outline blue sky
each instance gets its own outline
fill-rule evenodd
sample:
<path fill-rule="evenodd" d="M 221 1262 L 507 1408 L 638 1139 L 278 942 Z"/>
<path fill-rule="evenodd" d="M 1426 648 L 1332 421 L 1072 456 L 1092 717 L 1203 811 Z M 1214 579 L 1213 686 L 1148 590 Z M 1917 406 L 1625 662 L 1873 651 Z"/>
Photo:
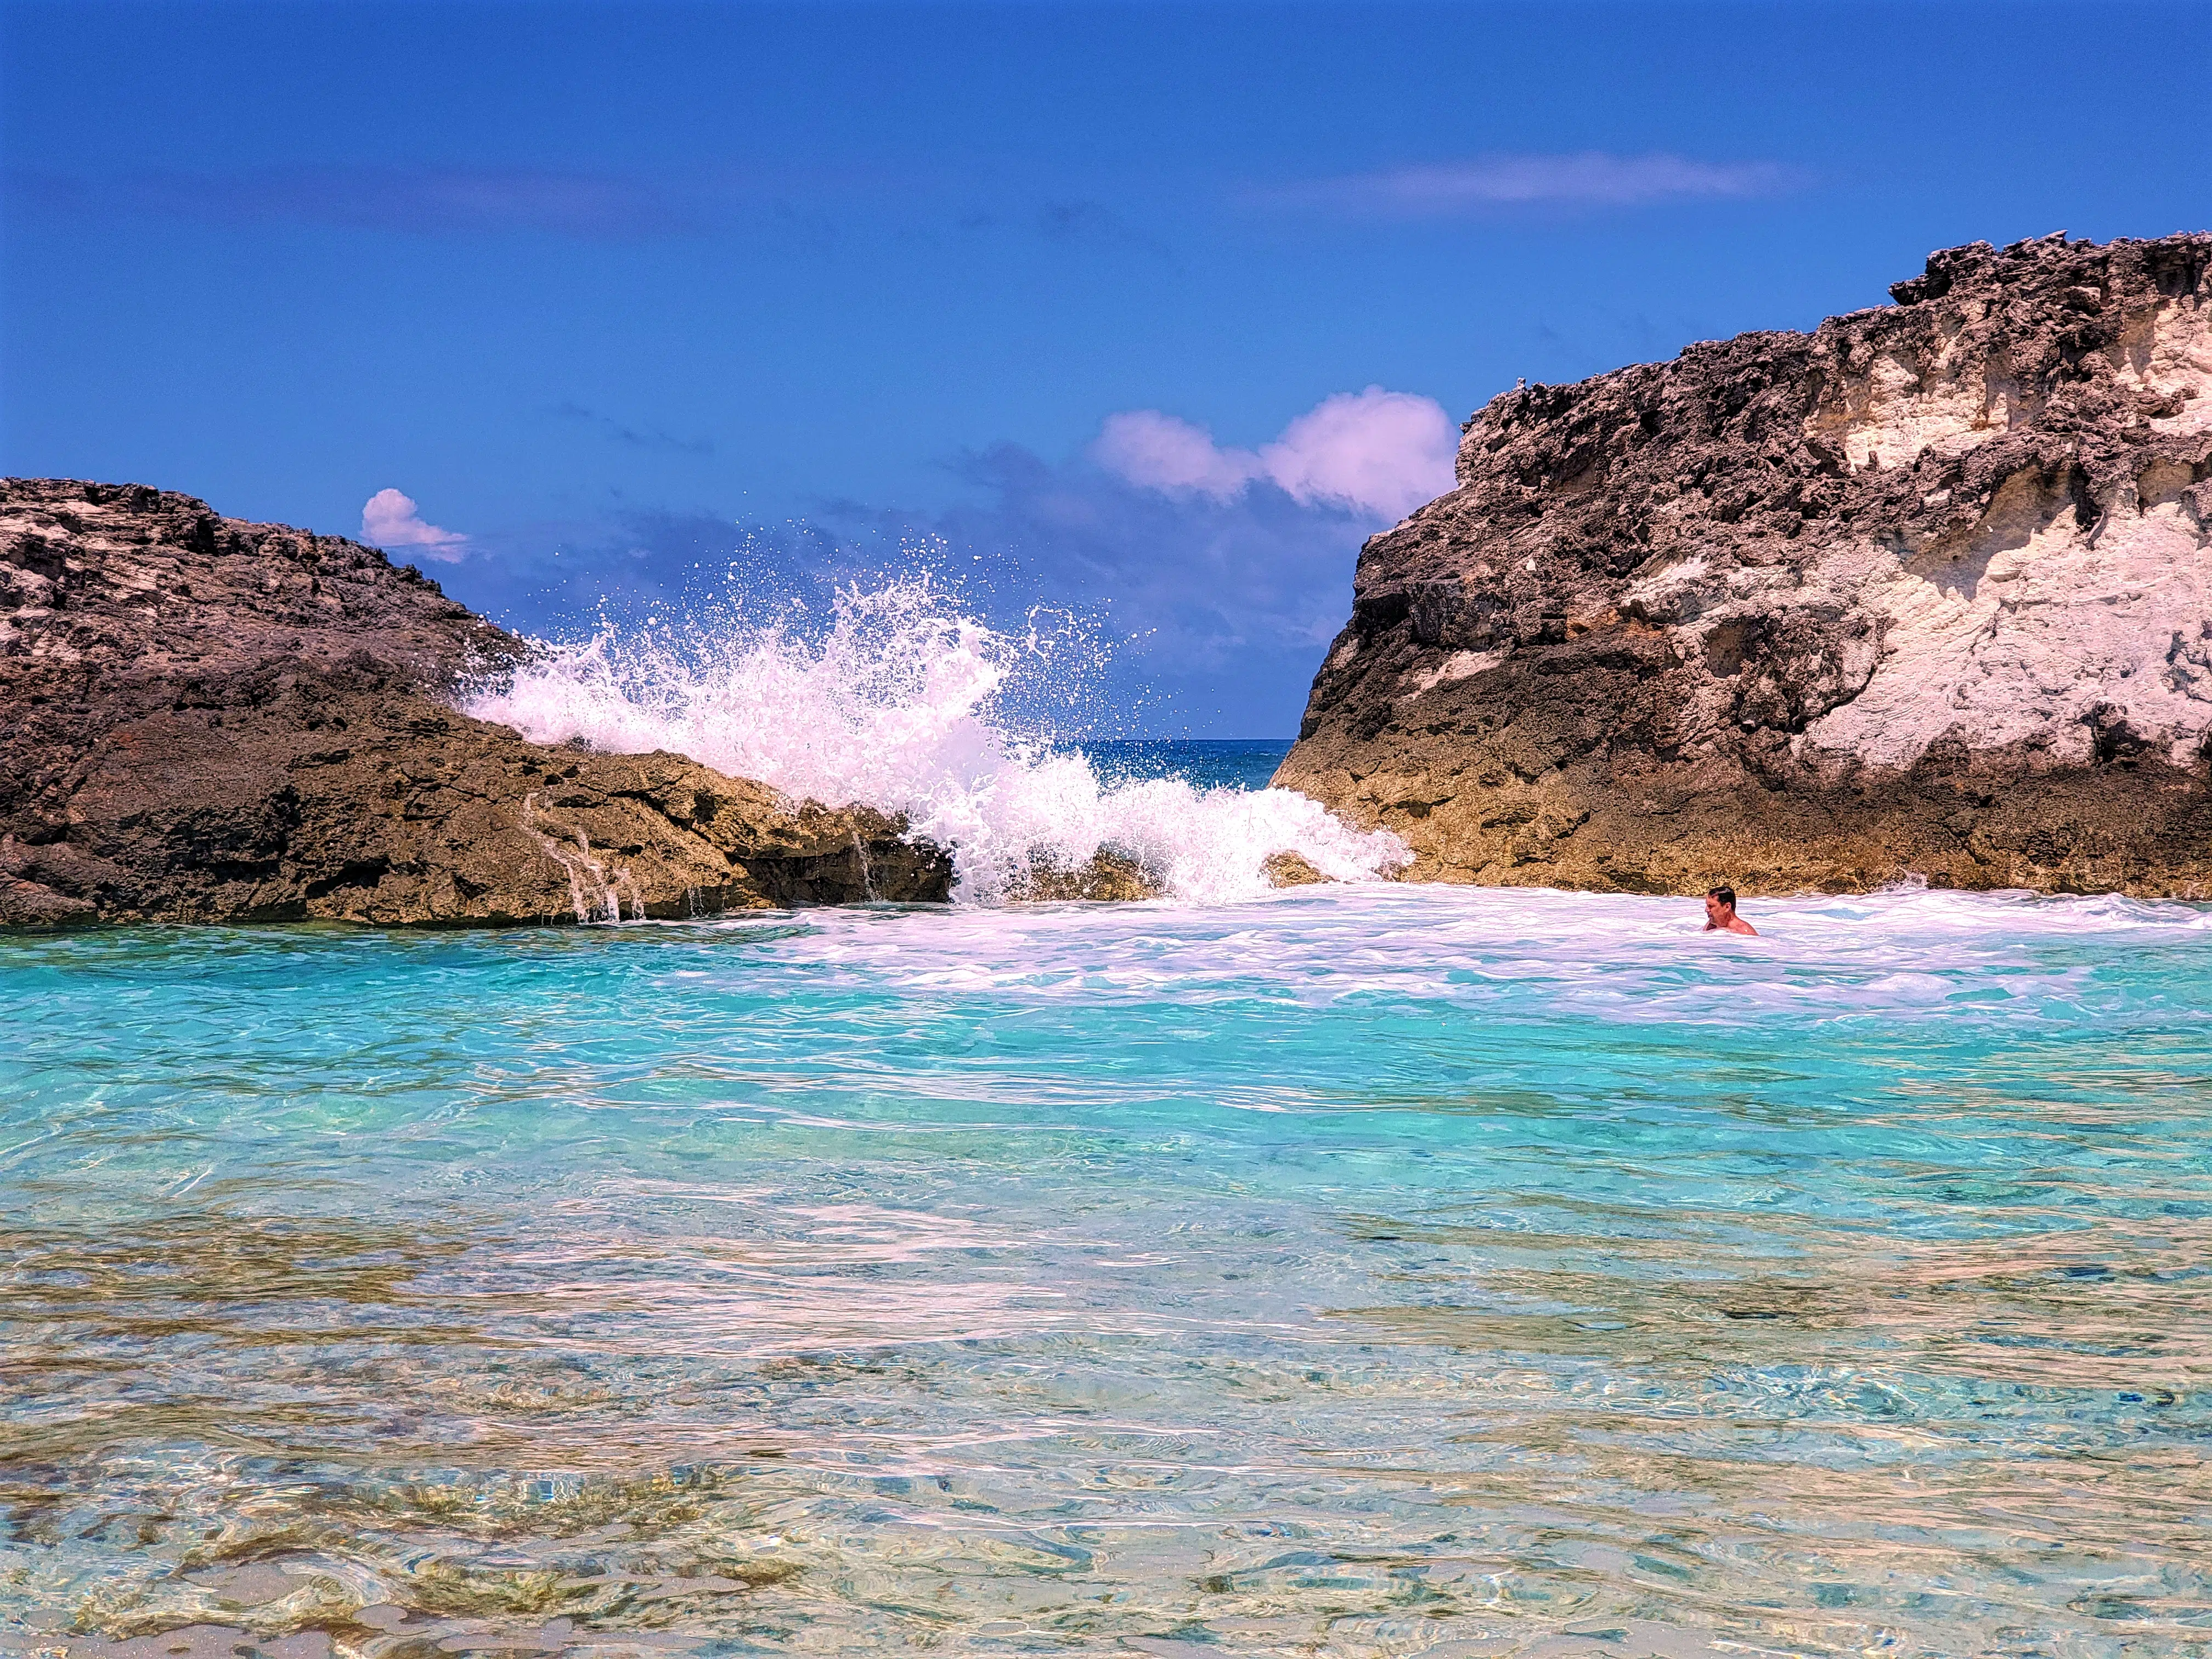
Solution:
<path fill-rule="evenodd" d="M 538 630 L 586 623 L 599 600 L 681 596 L 744 553 L 748 578 L 795 588 L 917 556 L 969 576 L 979 605 L 1011 616 L 1034 599 L 1086 608 L 1126 645 L 1114 681 L 1147 731 L 1286 734 L 1347 599 L 1355 550 L 1441 467 L 1412 398 L 1458 420 L 1516 380 L 1567 380 L 1750 328 L 1796 327 L 1876 302 L 1936 246 L 2039 234 L 2154 235 L 2212 223 L 2212 5 L 1364 6 L 97 4 L 0 8 L 5 212 L 0 270 L 0 466 L 11 473 L 137 480 L 204 495 L 226 513 L 360 535 L 365 504 L 389 489 L 373 526 L 465 600 Z"/>

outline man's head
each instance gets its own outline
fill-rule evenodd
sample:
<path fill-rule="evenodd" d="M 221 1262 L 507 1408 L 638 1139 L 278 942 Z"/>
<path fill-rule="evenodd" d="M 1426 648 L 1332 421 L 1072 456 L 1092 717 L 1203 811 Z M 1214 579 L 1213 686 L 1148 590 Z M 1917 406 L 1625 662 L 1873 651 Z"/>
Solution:
<path fill-rule="evenodd" d="M 1709 921 L 1723 924 L 1734 915 L 1736 900 L 1734 890 L 1727 886 L 1717 886 L 1707 891 L 1705 902 Z"/>

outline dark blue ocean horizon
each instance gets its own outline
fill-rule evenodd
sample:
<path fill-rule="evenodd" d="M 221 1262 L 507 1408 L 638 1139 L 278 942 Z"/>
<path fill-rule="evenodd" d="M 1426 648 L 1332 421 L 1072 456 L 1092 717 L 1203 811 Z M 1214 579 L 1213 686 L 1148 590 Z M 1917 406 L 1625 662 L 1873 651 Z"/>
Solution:
<path fill-rule="evenodd" d="M 1221 739 L 1152 738 L 1089 741 L 1074 745 L 1091 760 L 1103 779 L 1110 783 L 1164 777 L 1180 778 L 1200 788 L 1227 787 L 1252 790 L 1264 789 L 1293 744 L 1290 738 Z"/>

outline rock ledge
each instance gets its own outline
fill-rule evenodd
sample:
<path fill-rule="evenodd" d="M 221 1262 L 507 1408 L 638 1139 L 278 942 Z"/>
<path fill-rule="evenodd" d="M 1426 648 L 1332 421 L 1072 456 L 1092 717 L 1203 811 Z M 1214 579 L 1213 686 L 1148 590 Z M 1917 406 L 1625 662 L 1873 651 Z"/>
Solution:
<path fill-rule="evenodd" d="M 354 542 L 220 517 L 197 499 L 140 486 L 11 478 L 0 482 L 0 924 L 327 920 L 389 925 L 472 925 L 684 916 L 798 903 L 946 899 L 952 870 L 939 850 L 905 840 L 903 823 L 866 808 L 788 802 L 762 783 L 726 777 L 678 755 L 611 756 L 531 744 L 510 729 L 464 717 L 447 701 L 459 681 L 514 664 L 524 645 L 441 594 L 435 582 Z"/>

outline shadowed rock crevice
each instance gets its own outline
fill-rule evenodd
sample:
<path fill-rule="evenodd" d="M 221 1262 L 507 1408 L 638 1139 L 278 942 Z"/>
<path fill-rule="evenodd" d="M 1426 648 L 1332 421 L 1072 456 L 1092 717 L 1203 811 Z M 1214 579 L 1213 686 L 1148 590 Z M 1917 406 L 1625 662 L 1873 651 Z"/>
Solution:
<path fill-rule="evenodd" d="M 902 823 L 870 809 L 788 802 L 763 784 L 726 776 L 677 755 L 612 756 L 531 744 L 510 729 L 462 716 L 447 700 L 461 681 L 513 666 L 526 647 L 376 550 L 340 539 L 221 518 L 198 500 L 149 489 L 64 481 L 0 481 L 0 924 L 47 925 L 83 921 L 338 920 L 380 924 L 470 925 L 696 915 L 773 905 L 946 898 L 952 871 L 939 849 L 907 841 Z"/>
<path fill-rule="evenodd" d="M 1684 892 L 1725 879 L 1749 890 L 1861 890 L 1916 874 L 1938 884 L 2212 896 L 2212 234 L 2100 246 L 2055 238 L 1939 252 L 1889 306 L 1831 319 L 1813 334 L 1753 333 L 1567 386 L 1528 386 L 1497 398 L 1466 425 L 1455 489 L 1364 546 L 1351 617 L 1316 677 L 1300 737 L 1275 780 L 1412 844 L 1414 878 Z"/>

